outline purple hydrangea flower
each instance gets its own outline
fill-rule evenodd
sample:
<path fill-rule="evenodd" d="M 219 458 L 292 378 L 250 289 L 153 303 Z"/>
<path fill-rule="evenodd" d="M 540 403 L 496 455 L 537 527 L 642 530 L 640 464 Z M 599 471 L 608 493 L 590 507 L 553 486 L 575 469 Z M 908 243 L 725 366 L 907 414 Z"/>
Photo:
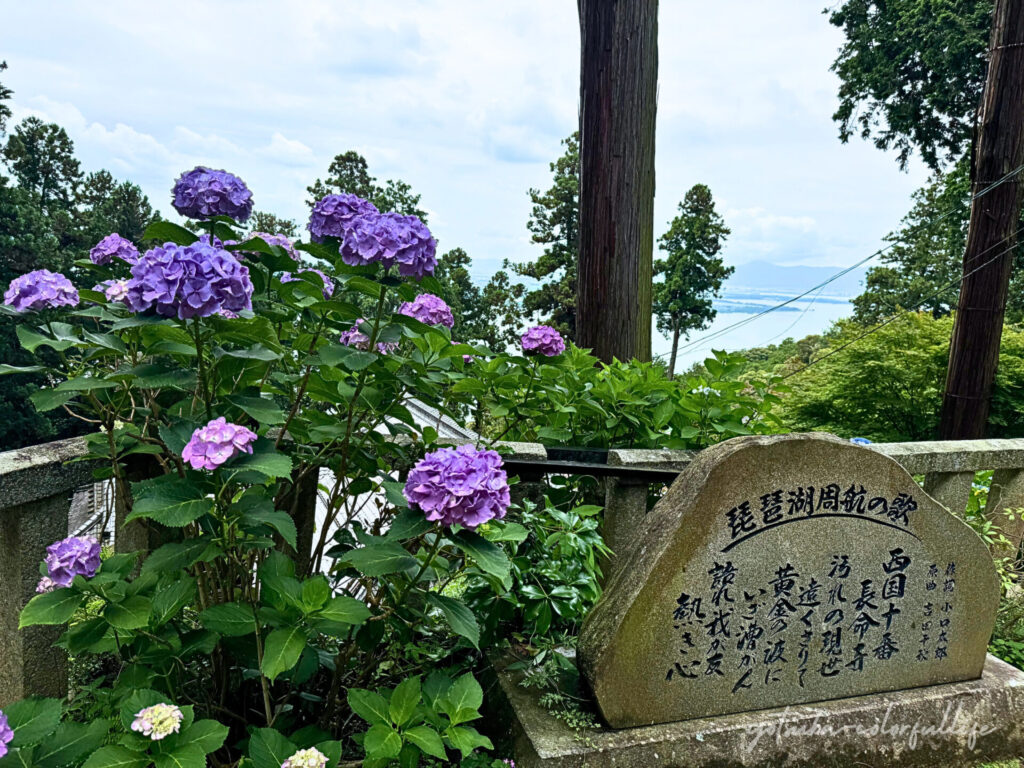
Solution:
<path fill-rule="evenodd" d="M 329 299 L 332 295 L 335 287 L 332 279 L 319 269 L 309 267 L 298 269 L 298 273 L 311 272 L 319 275 L 323 282 L 323 287 L 322 292 L 325 299 Z M 284 272 L 280 277 L 281 283 L 294 282 L 301 279 L 289 272 Z"/>
<path fill-rule="evenodd" d="M 441 522 L 445 526 L 460 525 L 472 529 L 492 519 L 503 519 L 510 502 L 509 488 L 501 456 L 494 451 L 477 449 L 471 445 L 463 445 L 456 448 L 444 448 L 427 455 L 412 468 L 404 489 L 405 499 L 425 513 L 428 520 Z"/>
<path fill-rule="evenodd" d="M 525 352 L 531 352 L 551 357 L 561 354 L 565 349 L 565 343 L 559 332 L 550 326 L 540 325 L 529 329 L 521 338 L 522 347 Z"/>
<path fill-rule="evenodd" d="M 4 303 L 19 312 L 34 311 L 46 308 L 54 308 L 64 306 L 78 306 L 79 296 L 77 289 L 64 275 L 44 269 L 39 269 L 17 277 L 12 281 L 4 295 Z"/>
<path fill-rule="evenodd" d="M 315 748 L 308 748 L 296 752 L 282 763 L 281 768 L 326 768 L 328 757 Z"/>
<path fill-rule="evenodd" d="M 87 578 L 93 578 L 100 566 L 100 543 L 94 538 L 67 537 L 48 546 L 45 560 L 49 578 L 54 585 L 61 587 L 69 587 L 77 574 Z M 45 586 L 41 580 L 40 586 Z"/>
<path fill-rule="evenodd" d="M 436 265 L 436 242 L 427 228 L 418 217 L 391 213 L 364 216 L 354 219 L 352 227 L 346 231 L 340 250 L 344 263 L 354 266 L 380 263 L 389 268 L 397 262 L 400 275 L 420 278 L 432 274 Z"/>
<path fill-rule="evenodd" d="M 111 279 L 102 282 L 94 286 L 92 290 L 104 293 L 108 301 L 117 302 L 124 302 L 127 297 L 128 280 L 124 279 L 117 280 Z"/>
<path fill-rule="evenodd" d="M 285 250 L 288 256 L 297 262 L 301 261 L 300 255 L 291 239 L 282 234 L 274 234 L 262 232 L 253 232 L 245 239 L 259 238 L 271 246 L 279 246 Z M 239 251 L 235 253 L 248 253 L 244 251 Z"/>
<path fill-rule="evenodd" d="M 136 714 L 130 730 L 140 733 L 154 741 L 158 741 L 173 733 L 178 733 L 185 714 L 177 706 L 166 703 L 159 703 L 143 709 Z"/>
<path fill-rule="evenodd" d="M 218 215 L 225 215 L 239 222 L 244 222 L 250 217 L 253 207 L 252 194 L 244 182 L 236 176 L 223 170 L 216 170 L 200 166 L 179 176 L 172 190 L 173 196 L 172 205 L 181 215 L 198 220 L 207 220 Z"/>
<path fill-rule="evenodd" d="M 126 302 L 133 311 L 140 312 L 152 309 L 159 315 L 184 319 L 209 316 L 224 310 L 235 312 L 251 309 L 251 298 L 253 289 L 248 270 L 229 252 L 208 243 L 198 242 L 188 246 L 180 246 L 170 243 L 147 251 L 131 269 L 132 278 L 128 281 Z"/>
<path fill-rule="evenodd" d="M 397 311 L 401 314 L 411 317 L 429 325 L 442 325 L 450 329 L 454 324 L 454 318 L 450 307 L 440 298 L 435 295 L 427 293 L 419 295 L 413 302 L 404 302 Z"/>
<path fill-rule="evenodd" d="M 363 318 L 358 318 L 350 329 L 342 333 L 338 341 L 347 346 L 353 346 L 364 351 L 369 349 L 370 343 L 370 337 L 360 330 L 360 325 L 366 320 Z M 377 351 L 382 354 L 387 354 L 397 348 L 398 344 L 393 342 L 386 343 L 382 342 L 376 344 Z"/>
<path fill-rule="evenodd" d="M 327 237 L 333 237 L 342 240 L 359 217 L 379 214 L 378 209 L 370 202 L 353 194 L 343 193 L 328 195 L 317 201 L 313 208 L 308 226 L 313 242 L 322 242 Z"/>
<path fill-rule="evenodd" d="M 109 264 L 113 258 L 117 258 L 129 264 L 135 264 L 139 257 L 139 251 L 133 243 L 115 232 L 101 239 L 90 251 L 89 257 L 93 263 L 99 265 Z"/>
<path fill-rule="evenodd" d="M 13 739 L 14 735 L 13 730 L 10 726 L 6 715 L 0 710 L 0 758 L 2 758 L 8 753 L 8 745 Z"/>
<path fill-rule="evenodd" d="M 38 583 L 35 591 L 40 594 L 52 592 L 57 588 L 57 584 L 48 576 L 42 576 Z"/>
<path fill-rule="evenodd" d="M 190 440 L 183 449 L 182 458 L 191 464 L 193 469 L 213 470 L 241 452 L 253 453 L 252 443 L 257 439 L 257 434 L 245 427 L 227 422 L 223 416 L 209 422 L 203 427 L 195 430 Z"/>

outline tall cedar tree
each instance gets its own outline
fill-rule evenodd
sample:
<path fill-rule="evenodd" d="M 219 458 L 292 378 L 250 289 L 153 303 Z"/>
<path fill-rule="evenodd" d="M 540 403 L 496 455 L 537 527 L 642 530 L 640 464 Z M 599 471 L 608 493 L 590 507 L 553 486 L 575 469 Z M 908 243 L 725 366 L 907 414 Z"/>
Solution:
<path fill-rule="evenodd" d="M 350 150 L 344 153 L 336 155 L 329 167 L 326 179 L 318 179 L 306 189 L 310 196 L 307 202 L 311 208 L 320 198 L 333 193 L 347 193 L 356 195 L 370 201 L 382 212 L 395 212 L 405 215 L 416 215 L 426 224 L 428 214 L 419 207 L 420 195 L 412 192 L 411 186 L 402 180 L 385 180 L 383 184 L 378 184 L 377 179 L 370 175 L 366 159 L 357 152 Z"/>
<path fill-rule="evenodd" d="M 523 300 L 523 307 L 527 316 L 544 322 L 558 329 L 568 339 L 576 339 L 576 300 L 579 239 L 579 134 L 576 132 L 562 141 L 565 153 L 549 166 L 553 176 L 552 186 L 545 192 L 532 188 L 528 192 L 533 208 L 527 224 L 533 242 L 545 246 L 543 254 L 533 262 L 506 264 L 518 275 L 531 278 L 541 283 L 537 288 L 526 291 Z"/>
<path fill-rule="evenodd" d="M 679 214 L 672 221 L 668 230 L 659 240 L 659 248 L 667 254 L 667 258 L 654 262 L 656 279 L 653 288 L 653 310 L 659 331 L 671 339 L 669 377 L 674 376 L 678 345 L 681 336 L 688 338 L 690 331 L 707 328 L 717 314 L 712 301 L 719 296 L 723 282 L 735 271 L 733 267 L 726 267 L 719 255 L 731 231 L 716 210 L 711 191 L 705 184 L 696 184 L 686 194 L 679 206 Z"/>
<path fill-rule="evenodd" d="M 840 79 L 839 106 L 833 117 L 839 125 L 841 141 L 845 142 L 855 135 L 872 140 L 880 149 L 894 149 L 904 169 L 915 148 L 929 166 L 937 171 L 946 160 L 957 160 L 967 152 L 976 114 L 986 76 L 988 44 L 994 1 L 988 0 L 845 0 L 828 12 L 830 22 L 841 29 L 846 37 L 832 68 Z"/>

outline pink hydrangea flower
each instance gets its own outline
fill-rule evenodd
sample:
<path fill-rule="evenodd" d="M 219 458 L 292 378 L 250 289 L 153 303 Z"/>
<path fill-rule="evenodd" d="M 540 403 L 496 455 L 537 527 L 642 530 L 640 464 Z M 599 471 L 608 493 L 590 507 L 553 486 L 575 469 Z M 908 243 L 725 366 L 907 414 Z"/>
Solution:
<path fill-rule="evenodd" d="M 253 453 L 252 443 L 257 439 L 256 433 L 245 427 L 227 422 L 223 416 L 209 422 L 203 427 L 196 429 L 182 453 L 182 458 L 195 469 L 213 470 L 241 452 Z"/>
<path fill-rule="evenodd" d="M 296 752 L 283 762 L 281 768 L 326 768 L 328 757 L 315 748 L 308 748 Z"/>
<path fill-rule="evenodd" d="M 414 318 L 428 325 L 442 325 L 450 329 L 454 326 L 454 318 L 450 307 L 440 298 L 432 294 L 427 293 L 419 295 L 413 302 L 404 302 L 398 310 L 399 314 Z"/>

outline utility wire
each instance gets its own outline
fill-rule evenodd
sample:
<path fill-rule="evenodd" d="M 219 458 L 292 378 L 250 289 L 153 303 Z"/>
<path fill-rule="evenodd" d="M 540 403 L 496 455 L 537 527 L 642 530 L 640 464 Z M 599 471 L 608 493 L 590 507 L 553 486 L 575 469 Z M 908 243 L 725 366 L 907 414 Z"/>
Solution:
<path fill-rule="evenodd" d="M 965 279 L 1017 248 L 1017 244 L 1015 243 L 970 271 L 957 280 L 952 281 L 935 292 L 921 300 L 916 307 L 904 310 L 888 318 L 884 321 L 860 334 L 842 345 L 830 350 L 819 358 L 811 361 L 806 365 L 781 377 L 784 380 L 803 372 L 866 337 L 890 324 L 895 321 L 920 310 L 923 305 L 941 295 L 952 288 L 960 286 Z M 1017 230 L 994 244 L 979 255 L 983 255 L 1007 240 L 1015 237 L 1024 231 L 1024 225 Z"/>
<path fill-rule="evenodd" d="M 719 338 L 734 330 L 744 326 L 805 297 L 811 293 L 822 289 L 829 284 L 896 246 L 900 241 L 896 240 L 850 266 L 836 273 L 821 283 L 810 288 L 798 295 L 742 320 L 687 343 L 677 349 L 677 354 L 693 347 Z M 971 197 L 969 203 L 973 202 L 1007 181 L 1024 170 L 1024 163 L 989 185 Z M 934 223 L 940 222 L 953 215 L 956 211 L 951 209 L 934 221 Z"/>

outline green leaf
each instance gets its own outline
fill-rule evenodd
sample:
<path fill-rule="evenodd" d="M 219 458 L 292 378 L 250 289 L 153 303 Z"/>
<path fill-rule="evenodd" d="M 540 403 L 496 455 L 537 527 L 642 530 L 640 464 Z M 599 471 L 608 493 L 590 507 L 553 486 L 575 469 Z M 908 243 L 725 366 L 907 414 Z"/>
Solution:
<path fill-rule="evenodd" d="M 342 360 L 342 365 L 346 368 L 352 371 L 360 371 L 366 368 L 378 359 L 378 355 L 372 352 L 359 350 L 354 350 Z"/>
<path fill-rule="evenodd" d="M 212 510 L 213 503 L 200 488 L 186 479 L 173 478 L 168 481 L 144 484 L 135 484 L 132 489 L 142 487 L 142 491 L 134 502 L 131 514 L 127 515 L 126 522 L 146 517 L 169 527 L 184 527 Z"/>
<path fill-rule="evenodd" d="M 248 471 L 254 471 L 264 475 L 269 478 L 288 477 L 292 472 L 292 458 L 271 448 L 270 450 L 257 450 L 252 454 L 244 454 L 229 463 L 225 468 L 233 472 Z"/>
<path fill-rule="evenodd" d="M 106 740 L 111 725 L 106 720 L 98 719 L 87 725 L 74 722 L 66 722 L 61 724 L 54 736 L 41 744 L 37 750 L 33 762 L 39 768 L 55 768 L 80 761 L 81 757 L 100 748 Z"/>
<path fill-rule="evenodd" d="M 82 602 L 84 595 L 75 592 L 68 588 L 61 588 L 48 593 L 39 594 L 32 598 L 22 611 L 19 620 L 19 628 L 37 625 L 53 625 L 66 623 L 73 615 Z"/>
<path fill-rule="evenodd" d="M 46 371 L 45 366 L 16 366 L 5 364 L 0 364 L 0 375 L 19 374 L 28 374 Z"/>
<path fill-rule="evenodd" d="M 348 703 L 353 712 L 371 725 L 384 724 L 390 724 L 390 716 L 388 704 L 384 697 L 369 690 L 352 688 L 348 690 L 347 699 Z"/>
<path fill-rule="evenodd" d="M 73 392 L 115 388 L 118 386 L 118 382 L 92 376 L 88 377 L 84 376 L 79 376 L 62 382 L 56 386 L 56 391 L 69 391 Z"/>
<path fill-rule="evenodd" d="M 245 512 L 240 520 L 246 529 L 263 525 L 268 526 L 280 534 L 283 540 L 293 549 L 297 549 L 297 531 L 294 519 L 285 511 L 275 510 L 270 506 L 265 509 L 258 508 Z"/>
<path fill-rule="evenodd" d="M 143 233 L 142 240 L 157 240 L 162 243 L 170 242 L 180 245 L 190 245 L 198 240 L 198 236 L 182 226 L 168 221 L 157 221 L 150 224 Z"/>
<path fill-rule="evenodd" d="M 494 749 L 493 745 L 489 739 L 479 733 L 474 728 L 452 726 L 445 730 L 445 734 L 454 748 L 458 749 L 462 753 L 463 757 L 468 757 L 476 748 Z"/>
<path fill-rule="evenodd" d="M 266 362 L 281 359 L 282 353 L 270 349 L 259 343 L 247 348 L 228 350 L 223 351 L 223 356 L 240 359 L 252 359 Z"/>
<path fill-rule="evenodd" d="M 350 565 L 360 572 L 367 576 L 376 577 L 403 571 L 416 567 L 418 562 L 412 555 L 396 543 L 386 542 L 379 542 L 347 553 L 341 562 Z"/>
<path fill-rule="evenodd" d="M 386 537 L 395 541 L 403 541 L 417 537 L 430 530 L 434 525 L 426 519 L 423 513 L 412 509 L 406 508 L 399 512 L 392 521 Z"/>
<path fill-rule="evenodd" d="M 434 593 L 427 593 L 427 601 L 441 610 L 452 630 L 461 636 L 469 640 L 474 647 L 479 648 L 480 629 L 473 614 L 465 604 L 456 599 Z"/>
<path fill-rule="evenodd" d="M 196 592 L 196 580 L 188 576 L 184 577 L 157 591 L 153 599 L 153 608 L 154 624 L 159 627 L 179 613 L 192 599 Z"/>
<path fill-rule="evenodd" d="M 413 676 L 402 681 L 394 690 L 390 699 L 389 708 L 391 722 L 401 727 L 409 723 L 421 699 L 421 684 L 419 676 Z"/>
<path fill-rule="evenodd" d="M 400 735 L 390 725 L 377 724 L 370 727 L 365 736 L 364 745 L 367 756 L 373 759 L 392 759 L 397 758 L 401 750 L 402 742 Z"/>
<path fill-rule="evenodd" d="M 454 681 L 453 685 L 444 696 L 442 702 L 445 711 L 454 722 L 460 713 L 469 712 L 474 713 L 473 717 L 467 717 L 459 721 L 463 721 L 479 717 L 478 711 L 483 702 L 483 692 L 480 685 L 471 673 L 466 673 Z"/>
<path fill-rule="evenodd" d="M 82 768 L 146 768 L 150 763 L 149 757 L 119 745 L 109 745 L 100 748 L 86 760 Z"/>
<path fill-rule="evenodd" d="M 212 719 L 198 720 L 192 725 L 178 734 L 173 735 L 166 740 L 167 745 L 171 747 L 171 751 L 176 751 L 182 747 L 193 745 L 199 748 L 205 755 L 215 751 L 221 747 L 226 739 L 229 732 L 229 728 Z"/>
<path fill-rule="evenodd" d="M 278 675 L 291 669 L 296 665 L 306 645 L 306 639 L 305 632 L 299 627 L 280 628 L 270 633 L 266 640 L 261 668 L 264 674 L 273 682 Z"/>
<path fill-rule="evenodd" d="M 277 407 L 272 400 L 259 397 L 248 397 L 235 395 L 227 398 L 229 402 L 263 425 L 272 425 L 283 424 L 286 418 L 284 411 Z"/>
<path fill-rule="evenodd" d="M 189 391 L 195 384 L 197 380 L 195 373 L 189 370 L 162 364 L 146 363 L 129 369 L 127 373 L 132 376 L 131 387 L 145 389 L 157 389 L 170 388 Z"/>
<path fill-rule="evenodd" d="M 58 332 L 56 339 L 39 333 L 19 323 L 16 327 L 16 333 L 23 348 L 33 353 L 41 346 L 48 346 L 57 351 L 64 351 L 76 345 L 79 341 L 72 336 L 61 337 Z"/>
<path fill-rule="evenodd" d="M 526 528 L 520 524 L 512 522 L 504 522 L 501 524 L 488 525 L 485 534 L 487 539 L 494 542 L 507 541 L 518 543 L 522 542 L 528 538 L 528 532 Z"/>
<path fill-rule="evenodd" d="M 187 540 L 182 543 L 174 542 L 163 545 L 148 556 L 141 567 L 141 575 L 174 571 L 188 567 L 199 560 L 205 551 L 210 545 L 209 541 L 201 538 Z"/>
<path fill-rule="evenodd" d="M 32 402 L 36 410 L 41 413 L 50 411 L 60 407 L 71 400 L 75 396 L 74 392 L 51 389 L 47 390 L 35 390 L 29 396 L 30 401 Z"/>
<path fill-rule="evenodd" d="M 362 625 L 372 614 L 365 604 L 358 600 L 347 596 L 336 596 L 327 602 L 325 606 L 317 612 L 317 617 L 330 622 L 354 625 Z"/>
<path fill-rule="evenodd" d="M 321 576 L 313 576 L 302 583 L 302 601 L 309 612 L 316 611 L 323 607 L 331 595 L 331 589 L 325 577 Z"/>
<path fill-rule="evenodd" d="M 138 595 L 126 598 L 122 603 L 109 603 L 104 610 L 104 617 L 115 629 L 128 630 L 138 629 L 147 626 L 153 611 L 152 602 L 147 598 Z"/>
<path fill-rule="evenodd" d="M 9 725 L 14 730 L 13 746 L 22 747 L 37 743 L 54 733 L 58 727 L 61 715 L 61 701 L 55 698 L 37 698 L 33 697 L 15 702 L 3 709 Z"/>
<path fill-rule="evenodd" d="M 154 768 L 208 768 L 205 753 L 198 745 L 191 744 L 179 747 L 170 752 L 163 752 L 153 756 Z"/>
<path fill-rule="evenodd" d="M 260 728 L 253 732 L 249 742 L 249 756 L 252 760 L 256 768 L 279 768 L 296 750 L 296 746 L 279 732 L 271 728 Z"/>
<path fill-rule="evenodd" d="M 420 725 L 404 731 L 403 735 L 405 739 L 416 746 L 424 753 L 443 761 L 447 761 L 447 756 L 441 736 L 431 728 L 425 725 Z"/>
<path fill-rule="evenodd" d="M 226 636 L 245 636 L 255 631 L 256 627 L 253 611 L 250 605 L 232 602 L 213 606 L 199 613 L 199 621 L 206 628 Z"/>
<path fill-rule="evenodd" d="M 475 562 L 482 570 L 503 580 L 509 576 L 512 564 L 501 547 L 486 539 L 475 532 L 463 529 L 451 537 L 453 542 Z"/>

